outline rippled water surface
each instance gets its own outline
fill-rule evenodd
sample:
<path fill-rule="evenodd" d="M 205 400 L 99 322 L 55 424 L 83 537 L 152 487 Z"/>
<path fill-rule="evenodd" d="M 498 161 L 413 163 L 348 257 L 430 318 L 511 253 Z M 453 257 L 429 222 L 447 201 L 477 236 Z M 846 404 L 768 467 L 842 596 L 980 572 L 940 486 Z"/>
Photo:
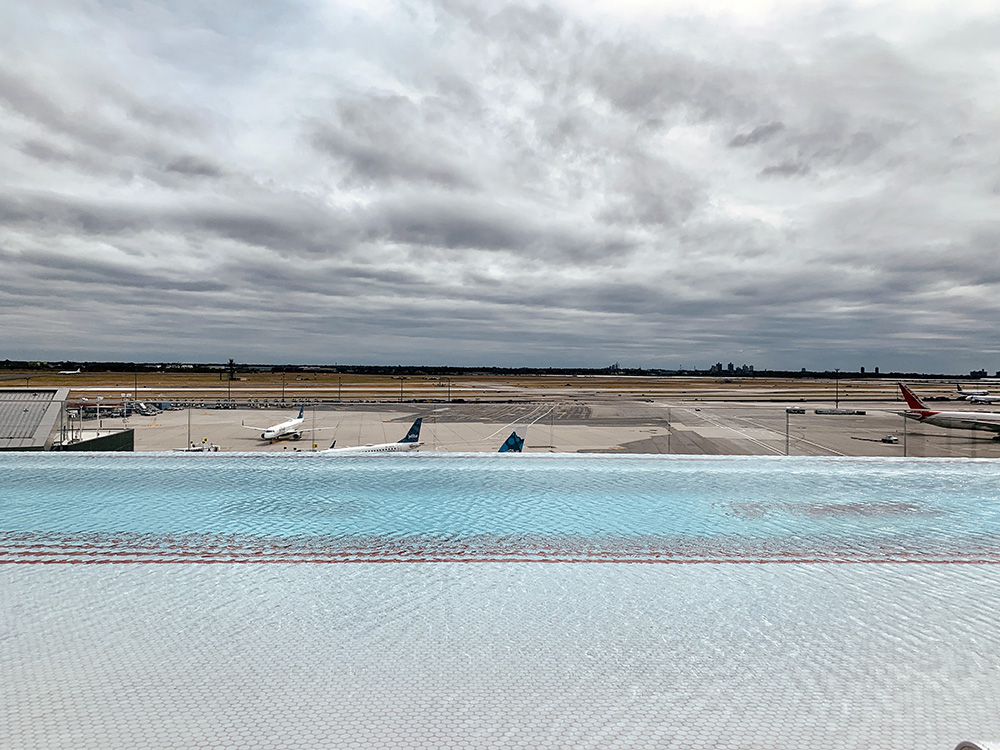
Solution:
<path fill-rule="evenodd" d="M 0 457 L 0 516 L 7 555 L 50 541 L 49 554 L 91 546 L 91 553 L 75 555 L 79 562 L 94 558 L 93 545 L 117 551 L 230 554 L 228 559 L 284 559 L 288 556 L 371 559 L 490 559 L 545 555 L 557 559 L 803 559 L 980 560 L 1000 556 L 1000 465 L 990 461 L 956 460 L 929 461 L 829 459 L 421 455 L 364 457 L 145 454 L 141 455 L 17 454 Z"/>
<path fill-rule="evenodd" d="M 103 454 L 0 454 L 0 747 L 21 750 L 228 748 L 593 748 L 774 750 L 780 748 L 951 750 L 963 739 L 1000 740 L 1000 462 L 967 460 L 429 455 L 386 456 Z"/>

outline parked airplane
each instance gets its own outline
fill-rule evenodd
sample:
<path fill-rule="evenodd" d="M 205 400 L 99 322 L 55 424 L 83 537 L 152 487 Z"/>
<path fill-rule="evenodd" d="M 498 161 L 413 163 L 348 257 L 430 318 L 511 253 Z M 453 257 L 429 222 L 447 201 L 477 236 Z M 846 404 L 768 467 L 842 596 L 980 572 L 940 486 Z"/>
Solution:
<path fill-rule="evenodd" d="M 335 448 L 336 440 L 331 444 L 330 448 L 319 452 L 324 454 L 335 453 L 341 454 L 354 453 L 380 453 L 399 452 L 416 450 L 423 444 L 418 440 L 423 418 L 417 418 L 412 425 L 404 438 L 395 443 L 373 444 L 361 446 Z"/>
<path fill-rule="evenodd" d="M 973 390 L 963 390 L 961 384 L 956 384 L 957 392 L 962 396 L 971 401 L 973 396 L 974 397 L 988 396 L 988 390 L 983 389 Z"/>
<path fill-rule="evenodd" d="M 524 442 L 524 438 L 517 435 L 516 431 L 511 433 L 511 434 L 500 448 L 498 452 L 522 452 Z"/>
<path fill-rule="evenodd" d="M 304 404 L 300 409 L 298 416 L 284 422 L 268 427 L 264 428 L 247 425 L 243 421 L 242 426 L 251 429 L 258 430 L 262 430 L 261 439 L 273 442 L 273 441 L 283 439 L 290 439 L 297 440 L 301 438 L 303 430 L 302 425 L 304 421 Z"/>
<path fill-rule="evenodd" d="M 909 408 L 903 415 L 908 418 L 924 423 L 947 428 L 976 429 L 1000 432 L 1000 413 L 992 412 L 946 411 L 935 411 L 927 408 L 915 394 L 904 383 L 898 383 Z"/>
<path fill-rule="evenodd" d="M 81 369 L 79 368 L 75 370 L 69 370 L 59 371 L 58 374 L 63 375 L 81 374 Z"/>

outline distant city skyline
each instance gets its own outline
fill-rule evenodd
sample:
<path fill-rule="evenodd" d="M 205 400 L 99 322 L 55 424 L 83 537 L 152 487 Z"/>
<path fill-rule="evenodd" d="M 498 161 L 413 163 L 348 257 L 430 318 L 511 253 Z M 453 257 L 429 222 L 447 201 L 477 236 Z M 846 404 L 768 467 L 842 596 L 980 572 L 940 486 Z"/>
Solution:
<path fill-rule="evenodd" d="M 771 370 L 879 368 L 884 371 L 962 373 L 999 370 L 1000 231 L 999 12 L 992 4 L 972 2 L 536 2 L 352 2 L 80 3 L 53 0 L 44 7 L 12 3 L 0 12 L 0 359 L 39 360 L 311 362 L 518 367 L 707 368 L 720 359 Z"/>
<path fill-rule="evenodd" d="M 865 366 L 823 369 L 799 368 L 778 369 L 758 368 L 751 364 L 717 363 L 706 366 L 696 365 L 673 368 L 648 368 L 639 365 L 624 367 L 617 362 L 605 367 L 503 366 L 484 366 L 348 363 L 298 362 L 151 361 L 23 360 L 0 360 L 0 371 L 36 370 L 43 374 L 62 366 L 75 366 L 75 370 L 58 371 L 60 375 L 73 375 L 85 372 L 118 372 L 129 374 L 133 372 L 230 372 L 230 380 L 241 374 L 256 372 L 300 374 L 321 373 L 397 374 L 402 373 L 435 375 L 482 372 L 504 373 L 567 374 L 575 373 L 619 375 L 626 377 L 639 374 L 654 375 L 678 374 L 730 378 L 817 376 L 829 378 L 892 378 L 918 376 L 964 379 L 1000 379 L 1000 369 L 992 373 L 984 369 L 966 372 L 882 371 L 880 367 L 869 368 Z M 0 374 L 0 380 L 21 380 L 25 375 Z"/>

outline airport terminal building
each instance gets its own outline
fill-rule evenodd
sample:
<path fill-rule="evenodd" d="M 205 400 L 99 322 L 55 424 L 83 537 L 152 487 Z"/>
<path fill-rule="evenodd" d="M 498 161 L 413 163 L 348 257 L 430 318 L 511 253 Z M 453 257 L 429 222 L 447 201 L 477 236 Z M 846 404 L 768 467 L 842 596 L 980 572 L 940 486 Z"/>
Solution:
<path fill-rule="evenodd" d="M 114 451 L 134 451 L 134 433 L 132 429 L 103 431 L 83 429 L 81 418 L 75 425 L 67 421 L 66 404 L 69 388 L 0 388 L 0 451 L 40 451 L 63 450 Z"/>

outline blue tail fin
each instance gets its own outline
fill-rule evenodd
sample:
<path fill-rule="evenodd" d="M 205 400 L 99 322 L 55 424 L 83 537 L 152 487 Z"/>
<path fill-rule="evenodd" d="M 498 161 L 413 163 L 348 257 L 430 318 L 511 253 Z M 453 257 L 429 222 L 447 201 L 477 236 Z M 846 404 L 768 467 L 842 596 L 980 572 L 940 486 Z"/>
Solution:
<path fill-rule="evenodd" d="M 515 430 L 500 448 L 498 452 L 522 452 L 524 438 L 518 436 Z"/>
<path fill-rule="evenodd" d="M 304 415 L 304 404 L 300 406 L 300 410 L 298 416 L 295 418 L 299 419 L 302 419 Z"/>
<path fill-rule="evenodd" d="M 422 422 L 422 418 L 417 418 L 404 438 L 399 441 L 401 443 L 409 443 L 418 442 Z"/>

